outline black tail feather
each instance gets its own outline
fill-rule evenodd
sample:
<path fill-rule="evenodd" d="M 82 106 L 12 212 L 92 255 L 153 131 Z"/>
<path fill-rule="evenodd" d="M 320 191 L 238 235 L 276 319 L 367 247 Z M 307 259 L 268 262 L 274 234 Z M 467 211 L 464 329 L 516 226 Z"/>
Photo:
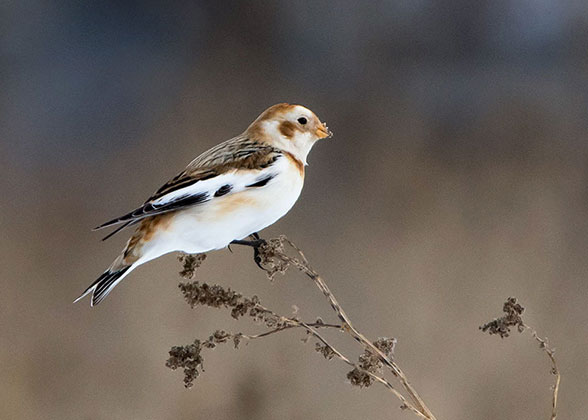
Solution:
<path fill-rule="evenodd" d="M 103 236 L 102 241 L 106 241 L 106 240 L 125 228 L 137 222 L 131 220 L 118 227 L 113 231 L 104 237 Z"/>
<path fill-rule="evenodd" d="M 132 218 L 132 213 L 129 213 L 125 215 L 108 221 L 92 229 L 94 231 L 98 230 L 114 225 L 126 222 L 130 219 Z"/>
<path fill-rule="evenodd" d="M 91 292 L 92 293 L 91 306 L 94 306 L 98 304 L 105 298 L 120 279 L 131 267 L 131 264 L 118 270 L 112 271 L 110 269 L 105 272 L 81 294 L 74 302 L 75 303 Z"/>

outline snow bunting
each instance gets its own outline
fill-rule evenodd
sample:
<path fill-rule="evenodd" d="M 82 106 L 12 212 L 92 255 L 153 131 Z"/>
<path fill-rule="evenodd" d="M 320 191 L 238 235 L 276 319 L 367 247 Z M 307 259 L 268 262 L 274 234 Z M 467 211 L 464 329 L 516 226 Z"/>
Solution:
<path fill-rule="evenodd" d="M 187 168 L 161 187 L 141 206 L 129 213 L 100 225 L 96 229 L 119 225 L 106 239 L 128 226 L 138 225 L 122 252 L 111 265 L 75 302 L 92 292 L 91 306 L 100 303 L 120 281 L 137 266 L 170 252 L 201 253 L 226 247 L 233 242 L 245 244 L 244 238 L 251 237 L 258 239 L 257 232 L 274 223 L 288 212 L 297 200 L 302 190 L 307 155 L 317 140 L 332 136 L 326 125 L 311 111 L 303 106 L 281 103 L 268 108 L 241 134 L 205 152 L 192 161 Z"/>

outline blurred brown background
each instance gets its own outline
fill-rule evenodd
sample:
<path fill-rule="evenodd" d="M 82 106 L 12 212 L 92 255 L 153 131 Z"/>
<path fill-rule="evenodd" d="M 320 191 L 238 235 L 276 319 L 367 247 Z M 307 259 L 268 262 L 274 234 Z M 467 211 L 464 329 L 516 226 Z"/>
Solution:
<path fill-rule="evenodd" d="M 234 350 L 228 345 L 207 354 L 205 373 L 190 391 L 182 388 L 182 375 L 164 367 L 169 347 L 204 337 L 217 328 L 255 333 L 259 326 L 233 321 L 226 312 L 203 309 L 189 310 L 177 288 L 179 263 L 170 255 L 135 270 L 101 306 L 91 309 L 87 300 L 73 306 L 72 300 L 109 265 L 127 238 L 124 233 L 104 243 L 89 228 L 135 207 L 200 152 L 242 131 L 265 107 L 281 101 L 305 104 L 328 122 L 336 137 L 318 144 L 310 155 L 305 190 L 291 214 L 262 233 L 264 237 L 285 233 L 301 246 L 364 334 L 397 336 L 397 359 L 439 419 L 548 419 L 552 378 L 546 358 L 526 334 L 505 340 L 480 334 L 477 326 L 499 314 L 503 300 L 516 295 L 528 309 L 525 318 L 555 345 L 562 373 L 560 418 L 582 419 L 587 411 L 588 343 L 588 141 L 588 6 L 581 2 L 532 1 L 210 2 L 52 2 L 26 1 L 0 3 L 0 166 L 1 170 L 0 419 L 411 419 L 412 414 L 398 410 L 399 403 L 380 386 L 358 391 L 345 382 L 346 366 L 335 360 L 328 362 L 299 341 L 300 333 L 289 332 Z M 288 315 L 297 304 L 303 317 L 333 319 L 325 300 L 306 279 L 292 272 L 271 285 L 252 262 L 249 249 L 211 253 L 198 278 L 259 296 L 265 304 Z"/>

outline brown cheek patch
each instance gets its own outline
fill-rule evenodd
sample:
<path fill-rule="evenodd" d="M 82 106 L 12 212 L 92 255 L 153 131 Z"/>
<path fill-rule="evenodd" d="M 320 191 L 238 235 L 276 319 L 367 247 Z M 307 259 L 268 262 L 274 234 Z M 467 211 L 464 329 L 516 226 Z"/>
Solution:
<path fill-rule="evenodd" d="M 265 110 L 253 123 L 247 130 L 249 135 L 258 140 L 268 141 L 272 139 L 267 138 L 267 134 L 261 127 L 262 122 L 275 119 L 277 116 L 282 115 L 289 111 L 293 106 L 287 103 L 279 103 Z"/>
<path fill-rule="evenodd" d="M 280 133 L 286 137 L 287 138 L 291 139 L 294 135 L 294 133 L 298 130 L 297 126 L 293 123 L 289 121 L 284 121 L 280 124 L 279 129 Z"/>

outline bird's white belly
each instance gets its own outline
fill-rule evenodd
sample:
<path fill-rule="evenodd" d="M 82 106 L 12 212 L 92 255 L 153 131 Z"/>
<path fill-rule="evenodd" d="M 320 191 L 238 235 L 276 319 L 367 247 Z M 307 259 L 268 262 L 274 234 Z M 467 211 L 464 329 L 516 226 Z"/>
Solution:
<path fill-rule="evenodd" d="M 253 233 L 261 230 L 274 223 L 290 210 L 300 195 L 303 184 L 303 177 L 296 171 L 287 171 L 279 174 L 263 187 L 252 187 L 240 192 L 220 197 L 216 197 L 206 203 L 178 212 L 175 216 L 170 226 L 163 235 L 167 252 L 176 251 L 183 251 L 189 253 L 198 253 L 226 247 L 232 241 L 236 239 L 242 239 Z"/>

